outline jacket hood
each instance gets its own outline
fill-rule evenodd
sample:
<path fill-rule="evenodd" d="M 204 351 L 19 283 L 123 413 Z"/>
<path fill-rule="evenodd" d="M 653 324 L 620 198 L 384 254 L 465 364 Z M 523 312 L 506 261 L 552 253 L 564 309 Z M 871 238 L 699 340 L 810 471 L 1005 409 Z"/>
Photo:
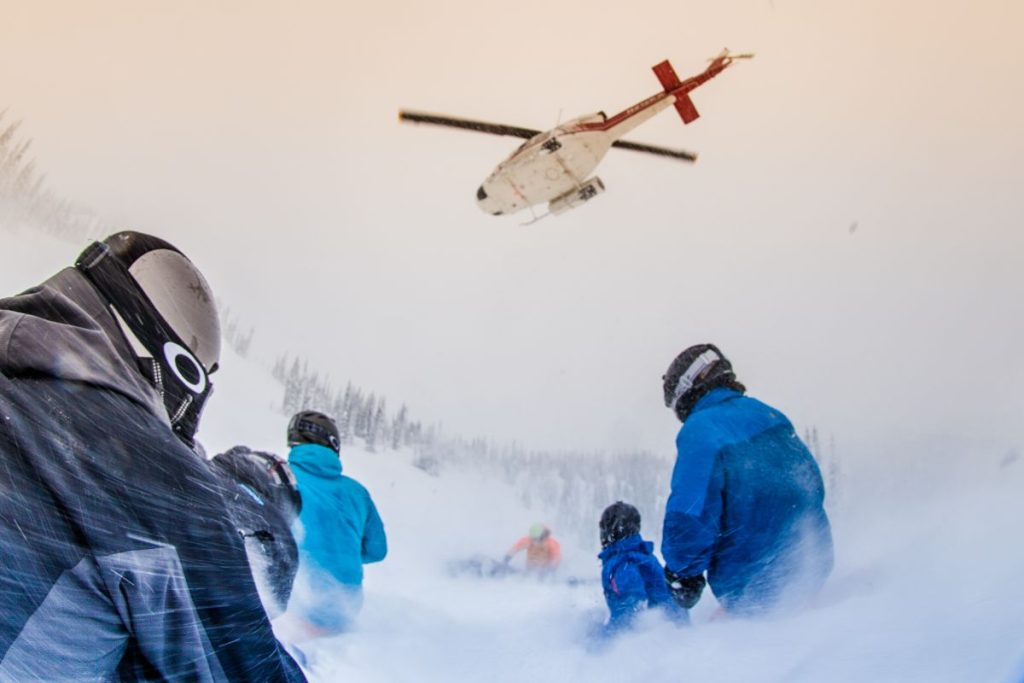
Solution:
<path fill-rule="evenodd" d="M 342 470 L 342 465 L 339 455 L 327 447 L 317 444 L 301 444 L 291 448 L 288 460 L 291 466 L 312 475 L 324 478 L 337 478 L 341 476 Z"/>
<path fill-rule="evenodd" d="M 104 388 L 121 394 L 145 407 L 165 422 L 169 422 L 159 394 L 139 370 L 136 358 L 109 309 L 86 278 L 73 268 L 66 268 L 38 286 L 16 296 L 0 300 L 0 372 L 10 377 L 46 377 L 58 380 L 80 382 Z"/>
<path fill-rule="evenodd" d="M 602 550 L 597 556 L 602 560 L 607 560 L 614 556 L 633 552 L 648 555 L 653 555 L 653 542 L 643 540 L 639 534 L 634 534 L 611 544 Z"/>

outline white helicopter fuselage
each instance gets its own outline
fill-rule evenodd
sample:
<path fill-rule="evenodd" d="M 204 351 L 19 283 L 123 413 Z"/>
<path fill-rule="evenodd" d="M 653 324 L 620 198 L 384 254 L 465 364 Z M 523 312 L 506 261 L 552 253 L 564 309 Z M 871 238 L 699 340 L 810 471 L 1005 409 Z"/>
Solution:
<path fill-rule="evenodd" d="M 595 177 L 591 183 L 590 176 L 614 143 L 631 130 L 674 103 L 675 97 L 670 93 L 661 92 L 609 119 L 603 112 L 580 117 L 529 139 L 495 169 L 477 190 L 477 203 L 481 210 L 492 215 L 510 214 L 539 204 L 549 203 L 551 213 L 558 213 L 603 191 L 603 184 Z"/>
<path fill-rule="evenodd" d="M 680 79 L 667 59 L 651 67 L 662 87 L 661 91 L 609 118 L 604 112 L 579 117 L 543 133 L 533 129 L 422 112 L 399 110 L 399 120 L 528 139 L 487 177 L 477 190 L 477 203 L 480 209 L 491 215 L 509 214 L 547 202 L 548 214 L 558 214 L 588 201 L 605 190 L 601 179 L 591 175 L 611 147 L 693 162 L 697 156 L 686 151 L 622 140 L 624 135 L 670 106 L 674 106 L 684 124 L 690 124 L 701 116 L 688 94 L 730 66 L 735 59 L 750 59 L 751 54 L 733 55 L 726 49 L 710 60 L 710 64 L 701 72 L 684 80 Z"/>

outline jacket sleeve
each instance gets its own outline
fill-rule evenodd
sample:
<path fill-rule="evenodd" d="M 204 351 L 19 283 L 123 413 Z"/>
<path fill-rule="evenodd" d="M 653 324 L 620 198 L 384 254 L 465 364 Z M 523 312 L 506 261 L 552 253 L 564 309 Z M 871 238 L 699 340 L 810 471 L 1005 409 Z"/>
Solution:
<path fill-rule="evenodd" d="M 506 555 L 510 557 L 515 555 L 519 552 L 527 548 L 531 540 L 528 536 L 524 536 L 517 541 L 507 552 Z"/>
<path fill-rule="evenodd" d="M 553 567 L 561 563 L 561 551 L 559 542 L 552 537 L 549 537 L 549 564 Z"/>
<path fill-rule="evenodd" d="M 668 619 L 677 624 L 682 625 L 689 624 L 688 610 L 681 607 L 671 595 L 661 564 L 654 558 L 650 556 L 649 560 L 639 565 L 638 570 L 643 581 L 649 607 L 660 608 Z"/>
<path fill-rule="evenodd" d="M 235 603 L 233 594 L 224 599 L 232 601 L 230 616 L 211 630 L 222 631 L 235 627 L 244 635 L 235 637 L 228 648 L 219 649 L 210 641 L 211 627 L 201 619 L 176 548 L 152 542 L 149 547 L 138 547 L 110 555 L 88 556 L 62 573 L 0 660 L 0 680 L 141 680 L 156 677 L 162 680 L 221 681 L 305 681 L 300 669 L 277 642 L 257 600 Z"/>
<path fill-rule="evenodd" d="M 684 425 L 677 439 L 677 458 L 672 477 L 671 491 L 667 504 L 663 530 L 662 553 L 668 569 L 680 576 L 693 576 L 704 572 L 708 567 L 713 549 L 720 531 L 724 480 L 717 443 L 700 424 L 693 424 L 693 430 Z"/>
<path fill-rule="evenodd" d="M 605 588 L 605 595 L 610 614 L 607 630 L 613 631 L 626 627 L 633 619 L 637 611 L 643 607 L 647 598 L 647 593 L 640 573 L 636 566 L 628 562 L 620 565 L 608 578 Z"/>
<path fill-rule="evenodd" d="M 231 620 L 215 628 L 222 631 L 229 625 L 250 630 L 253 635 L 262 631 L 264 652 L 276 654 L 261 661 L 253 644 L 240 637 L 238 646 L 232 645 L 230 651 L 217 649 L 209 640 L 209 630 L 199 617 L 177 554 L 173 548 L 165 546 L 130 552 L 98 560 L 116 608 L 132 635 L 126 658 L 121 663 L 120 674 L 123 679 L 140 680 L 156 671 L 163 680 L 187 679 L 201 681 L 237 680 L 242 681 L 270 680 L 289 681 L 305 681 L 298 667 L 273 636 L 258 603 L 237 601 Z M 182 656 L 186 653 L 204 653 L 204 656 Z"/>
<path fill-rule="evenodd" d="M 61 383 L 39 383 L 27 391 L 0 378 L 0 413 L 18 420 L 0 420 L 0 490 L 5 491 L 0 504 L 0 592 L 3 596 L 3 617 L 0 621 L 0 680 L 184 680 L 208 683 L 223 681 L 275 683 L 305 680 L 300 669 L 277 642 L 252 579 L 242 540 L 229 522 L 219 486 L 206 467 L 163 423 L 117 393 Z M 60 409 L 59 423 L 42 411 Z"/>
<path fill-rule="evenodd" d="M 362 562 L 366 564 L 382 561 L 387 556 L 387 542 L 386 535 L 382 521 L 372 499 L 367 496 L 368 504 L 367 518 L 364 527 L 361 550 Z"/>

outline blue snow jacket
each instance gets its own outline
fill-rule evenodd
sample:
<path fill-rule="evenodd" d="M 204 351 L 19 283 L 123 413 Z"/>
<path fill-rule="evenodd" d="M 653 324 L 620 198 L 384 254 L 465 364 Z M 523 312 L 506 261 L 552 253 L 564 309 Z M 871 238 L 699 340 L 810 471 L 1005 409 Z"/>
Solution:
<path fill-rule="evenodd" d="M 814 595 L 833 568 L 833 549 L 830 525 L 823 507 L 824 489 L 820 471 L 807 447 L 799 440 L 789 420 L 780 412 L 731 388 L 714 388 L 697 402 L 677 436 L 677 453 L 663 530 L 662 553 L 671 572 L 687 577 L 707 572 L 707 581 L 717 599 L 728 611 L 750 612 L 774 606 L 784 598 Z"/>
<path fill-rule="evenodd" d="M 664 609 L 669 616 L 680 623 L 688 623 L 687 613 L 676 604 L 669 591 L 661 564 L 653 554 L 653 544 L 642 539 L 639 534 L 634 534 L 609 545 L 598 554 L 602 562 L 602 583 L 604 594 L 610 613 L 610 617 L 605 633 L 613 633 L 629 626 L 636 614 L 645 607 Z"/>
<path fill-rule="evenodd" d="M 386 536 L 382 522 L 368 491 L 354 479 L 342 475 L 342 465 L 339 455 L 327 447 L 315 444 L 302 444 L 291 448 L 288 461 L 297 481 L 297 486 L 302 498 L 302 507 L 299 518 L 301 530 L 297 535 L 299 539 L 300 562 L 322 571 L 344 586 L 359 587 L 363 579 L 363 564 L 382 561 L 387 553 Z"/>

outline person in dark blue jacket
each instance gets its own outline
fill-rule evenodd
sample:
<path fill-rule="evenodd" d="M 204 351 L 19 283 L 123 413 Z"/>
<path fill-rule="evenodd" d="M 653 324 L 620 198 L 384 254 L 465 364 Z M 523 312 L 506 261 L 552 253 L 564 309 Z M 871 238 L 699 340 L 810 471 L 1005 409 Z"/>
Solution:
<path fill-rule="evenodd" d="M 687 348 L 672 363 L 663 377 L 664 401 L 684 424 L 676 438 L 677 454 L 664 523 L 662 549 L 668 582 L 679 604 L 688 609 L 698 602 L 706 582 L 727 613 L 749 614 L 804 601 L 818 592 L 833 567 L 833 549 L 830 525 L 823 507 L 824 489 L 821 473 L 811 453 L 797 436 L 791 423 L 780 411 L 745 395 L 745 387 L 737 381 L 730 363 L 715 345 L 703 344 Z"/>
<path fill-rule="evenodd" d="M 687 613 L 676 605 L 670 592 L 661 564 L 653 554 L 653 544 L 640 536 L 641 518 L 639 511 L 632 505 L 619 501 L 604 510 L 599 524 L 602 549 L 598 556 L 602 562 L 602 585 L 610 616 L 602 634 L 611 635 L 629 627 L 638 613 L 647 608 L 660 608 L 672 619 L 680 623 L 688 623 Z"/>
<path fill-rule="evenodd" d="M 174 246 L 152 235 L 124 231 L 88 247 L 75 264 L 22 294 L 0 300 L 0 597 L 0 681 L 174 681 L 259 683 L 305 681 L 301 670 L 276 639 L 263 607 L 227 497 L 231 490 L 197 451 L 195 435 L 219 358 L 220 328 L 213 294 L 199 269 Z"/>
<path fill-rule="evenodd" d="M 220 478 L 230 519 L 244 541 L 252 573 L 268 616 L 273 620 L 285 611 L 291 595 L 299 561 L 297 544 L 292 533 L 292 526 L 301 511 L 301 497 L 297 489 L 294 476 L 284 461 L 274 454 L 258 451 L 239 445 L 210 459 L 211 468 Z"/>
<path fill-rule="evenodd" d="M 380 517 L 368 491 L 359 482 L 342 474 L 342 465 L 339 454 L 340 438 L 336 423 L 326 415 L 313 411 L 304 411 L 294 415 L 288 427 L 289 461 L 302 501 L 296 532 L 299 548 L 299 573 L 289 610 L 301 625 L 295 640 L 335 634 L 345 631 L 362 606 L 363 564 L 382 561 L 387 553 L 386 534 Z"/>

